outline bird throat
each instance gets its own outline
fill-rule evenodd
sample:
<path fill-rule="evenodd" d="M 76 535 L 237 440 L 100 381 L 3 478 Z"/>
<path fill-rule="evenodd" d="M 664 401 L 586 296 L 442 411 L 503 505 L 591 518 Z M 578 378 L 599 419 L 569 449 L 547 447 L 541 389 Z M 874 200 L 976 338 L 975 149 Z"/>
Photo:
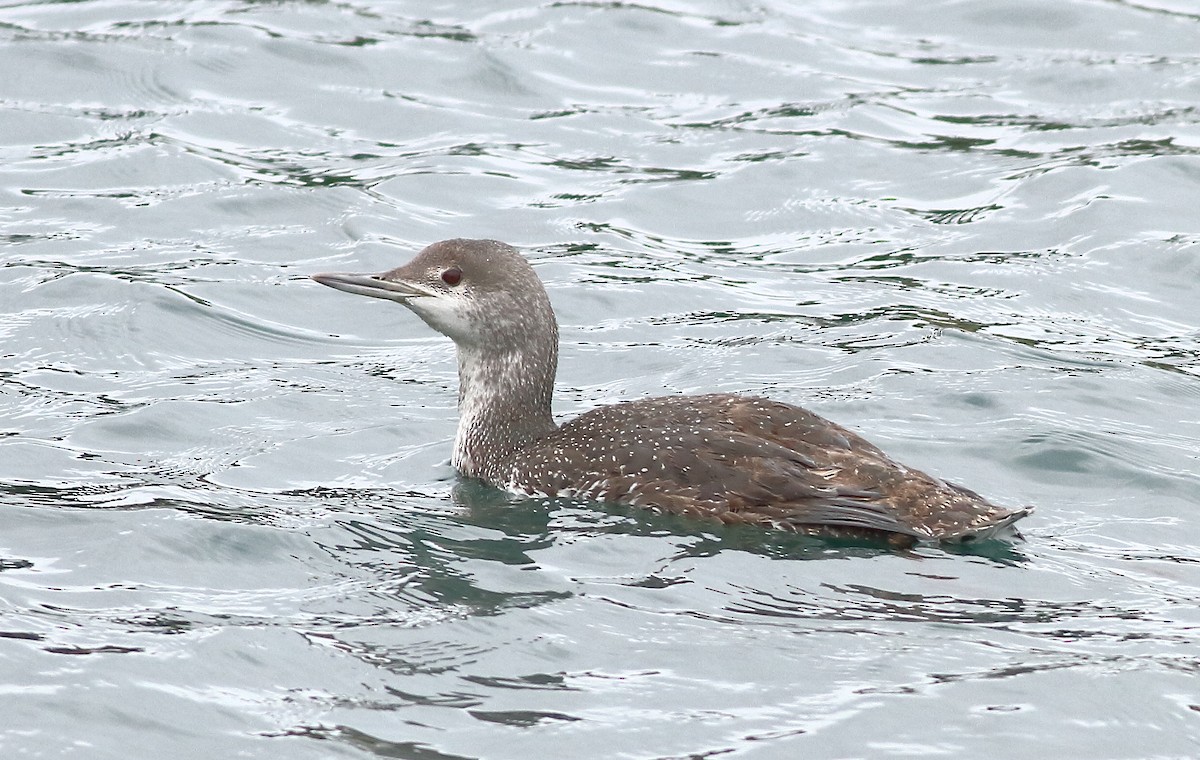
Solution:
<path fill-rule="evenodd" d="M 556 350 L 506 350 L 489 347 L 480 348 L 460 345 L 458 349 L 459 381 L 459 420 L 452 463 L 463 474 L 493 482 L 505 481 L 516 452 L 556 428 L 551 411 L 551 402 L 556 366 Z"/>

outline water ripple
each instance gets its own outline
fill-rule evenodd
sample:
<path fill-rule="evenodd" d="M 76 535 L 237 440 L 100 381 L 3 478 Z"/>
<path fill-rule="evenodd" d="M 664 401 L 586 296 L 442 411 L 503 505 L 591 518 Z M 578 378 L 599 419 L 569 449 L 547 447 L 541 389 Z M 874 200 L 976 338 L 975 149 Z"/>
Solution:
<path fill-rule="evenodd" d="M 1189 756 L 1195 746 L 1198 556 L 1194 542 L 1200 352 L 1197 282 L 1197 13 L 1181 2 L 939 2 L 897 10 L 894 3 L 555 2 L 542 5 L 198 2 L 148 4 L 14 2 L 0 12 L 0 522 L 0 654 L 22 674 L 5 706 L 8 754 L 125 753 L 321 756 L 465 758 L 501 755 L 619 757 L 994 754 L 998 737 L 1009 754 Z M 902 459 L 1013 503 L 1037 503 L 1025 543 L 1010 550 L 892 552 L 710 526 L 585 503 L 519 501 L 456 479 L 446 461 L 454 433 L 456 367 L 450 346 L 404 310 L 332 296 L 305 278 L 311 271 L 389 269 L 430 241 L 459 235 L 504 238 L 525 248 L 550 286 L 563 337 L 558 410 L 566 417 L 601 402 L 681 390 L 769 391 L 859 429 Z"/>

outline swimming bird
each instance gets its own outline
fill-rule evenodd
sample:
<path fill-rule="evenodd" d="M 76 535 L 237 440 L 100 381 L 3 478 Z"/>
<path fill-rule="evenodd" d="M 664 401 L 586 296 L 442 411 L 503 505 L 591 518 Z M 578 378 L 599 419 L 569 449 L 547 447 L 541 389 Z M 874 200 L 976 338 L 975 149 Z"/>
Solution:
<path fill-rule="evenodd" d="M 516 249 L 500 241 L 455 239 L 432 243 L 406 264 L 381 274 L 322 273 L 311 279 L 338 290 L 398 302 L 456 344 L 459 381 L 459 420 L 451 461 L 461 474 L 519 494 L 615 502 L 734 524 L 749 524 L 813 535 L 887 541 L 902 548 L 920 542 L 967 542 L 996 537 L 1019 537 L 1012 525 L 1031 511 L 1030 507 L 1007 508 L 993 504 L 974 492 L 897 463 L 864 438 L 803 408 L 766 398 L 723 393 L 653 397 L 599 407 L 559 426 L 550 412 L 558 358 L 558 325 L 547 292 L 533 268 Z"/>

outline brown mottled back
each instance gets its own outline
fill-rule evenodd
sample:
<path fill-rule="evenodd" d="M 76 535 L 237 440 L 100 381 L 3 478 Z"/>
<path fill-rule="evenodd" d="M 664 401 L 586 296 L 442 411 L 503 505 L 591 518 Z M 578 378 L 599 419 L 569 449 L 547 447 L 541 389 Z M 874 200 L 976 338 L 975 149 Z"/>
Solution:
<path fill-rule="evenodd" d="M 991 504 L 975 493 L 897 463 L 860 436 L 799 407 L 763 398 L 713 394 L 653 398 L 598 408 L 575 419 L 515 455 L 519 465 L 509 473 L 510 485 L 532 492 L 585 497 L 650 507 L 668 513 L 705 517 L 727 523 L 749 523 L 813 534 L 856 536 L 891 535 L 897 541 L 940 538 L 966 540 L 1025 515 L 1025 510 L 1010 510 Z"/>

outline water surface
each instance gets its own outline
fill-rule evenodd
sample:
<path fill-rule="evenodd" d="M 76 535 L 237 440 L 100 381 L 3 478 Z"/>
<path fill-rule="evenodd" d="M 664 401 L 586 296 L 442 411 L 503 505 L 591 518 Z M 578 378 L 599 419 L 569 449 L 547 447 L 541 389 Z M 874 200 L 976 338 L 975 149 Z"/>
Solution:
<path fill-rule="evenodd" d="M 1200 548 L 1197 544 L 1200 333 L 1200 13 L 1181 0 L 726 2 L 95 2 L 9 2 L 0 7 L 0 692 L 4 757 L 522 758 L 1185 757 L 1200 751 Z M 400 308 L 330 292 L 305 278 L 311 271 L 390 269 L 429 242 L 455 236 L 500 238 L 526 249 L 550 289 L 564 337 L 556 410 L 566 417 L 605 402 L 668 392 L 740 391 L 798 402 L 862 432 L 899 458 L 1012 504 L 1036 503 L 1024 545 L 965 554 L 928 547 L 906 554 L 738 531 L 584 504 L 519 502 L 456 479 L 447 461 L 454 428 L 455 368 L 450 344 Z"/>

